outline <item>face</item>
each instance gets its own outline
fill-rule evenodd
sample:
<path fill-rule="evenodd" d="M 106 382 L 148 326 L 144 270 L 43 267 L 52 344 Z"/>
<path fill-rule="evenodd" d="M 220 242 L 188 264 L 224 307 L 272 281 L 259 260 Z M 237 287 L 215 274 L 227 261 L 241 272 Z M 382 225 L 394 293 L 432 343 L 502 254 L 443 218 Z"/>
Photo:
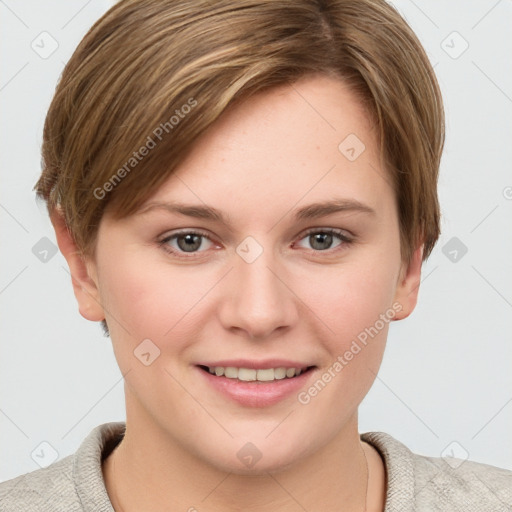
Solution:
<path fill-rule="evenodd" d="M 143 425 L 168 443 L 177 445 L 198 459 L 226 471 L 242 473 L 248 469 L 245 455 L 262 455 L 256 467 L 261 471 L 280 470 L 330 447 L 336 440 L 357 428 L 357 408 L 371 386 L 381 363 L 390 321 L 406 317 L 414 308 L 421 264 L 421 249 L 416 251 L 411 267 L 401 263 L 397 206 L 389 178 L 379 162 L 376 131 L 345 84 L 333 78 L 311 77 L 258 95 L 227 112 L 199 141 L 195 150 L 138 213 L 118 222 L 106 214 L 100 224 L 95 259 L 86 266 L 91 277 L 87 295 L 77 293 L 83 315 L 92 320 L 107 319 L 116 358 L 126 381 L 127 421 Z M 328 202 L 332 208 L 317 207 Z"/>

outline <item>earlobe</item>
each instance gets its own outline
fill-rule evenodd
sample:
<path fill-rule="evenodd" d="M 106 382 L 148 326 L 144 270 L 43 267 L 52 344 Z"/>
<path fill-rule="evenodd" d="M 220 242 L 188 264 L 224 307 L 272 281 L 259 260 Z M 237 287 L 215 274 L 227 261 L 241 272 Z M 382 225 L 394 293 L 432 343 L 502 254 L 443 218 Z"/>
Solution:
<path fill-rule="evenodd" d="M 99 290 L 96 281 L 89 275 L 94 272 L 89 270 L 86 261 L 84 261 L 68 228 L 60 208 L 56 208 L 50 216 L 51 221 L 54 228 L 58 245 L 61 252 L 67 261 L 70 271 L 74 293 L 78 303 L 80 314 L 85 318 L 92 321 L 102 321 L 105 317 L 100 300 Z"/>
<path fill-rule="evenodd" d="M 400 320 L 409 316 L 415 308 L 417 301 L 421 279 L 421 274 L 423 250 L 423 243 L 414 252 L 409 265 L 403 264 L 397 284 L 394 301 L 399 303 L 402 308 L 395 316 L 393 320 Z"/>

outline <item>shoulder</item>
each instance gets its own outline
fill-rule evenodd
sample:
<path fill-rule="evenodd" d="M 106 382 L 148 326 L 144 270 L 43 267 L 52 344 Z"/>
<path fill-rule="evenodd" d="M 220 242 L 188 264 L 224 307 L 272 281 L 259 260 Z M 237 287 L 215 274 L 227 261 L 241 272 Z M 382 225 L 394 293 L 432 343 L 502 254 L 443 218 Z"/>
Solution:
<path fill-rule="evenodd" d="M 102 472 L 102 460 L 123 437 L 125 430 L 125 422 L 112 422 L 100 425 L 94 428 L 83 441 L 76 452 L 57 461 L 45 468 L 39 469 L 0 483 L 0 512 L 71 512 L 86 511 L 113 512 L 105 487 Z"/>
<path fill-rule="evenodd" d="M 381 432 L 370 432 L 361 435 L 361 439 L 373 445 L 380 453 L 386 468 L 388 486 L 385 512 L 393 512 L 397 510 L 408 510 L 436 512 L 462 510 L 471 510 L 499 512 L 512 511 L 512 471 L 473 461 L 450 457 L 431 457 L 414 453 L 402 443 L 388 434 Z"/>
<path fill-rule="evenodd" d="M 20 512 L 35 510 L 43 512 L 47 511 L 66 510 L 72 512 L 82 510 L 76 493 L 72 475 L 73 455 L 69 455 L 45 468 L 39 469 L 0 483 L 0 511 L 5 512 Z"/>
<path fill-rule="evenodd" d="M 435 503 L 440 511 L 452 506 L 480 507 L 477 510 L 508 511 L 512 510 L 512 471 L 485 464 L 467 460 L 454 458 L 430 457 L 412 454 L 415 478 L 416 500 L 420 503 Z"/>

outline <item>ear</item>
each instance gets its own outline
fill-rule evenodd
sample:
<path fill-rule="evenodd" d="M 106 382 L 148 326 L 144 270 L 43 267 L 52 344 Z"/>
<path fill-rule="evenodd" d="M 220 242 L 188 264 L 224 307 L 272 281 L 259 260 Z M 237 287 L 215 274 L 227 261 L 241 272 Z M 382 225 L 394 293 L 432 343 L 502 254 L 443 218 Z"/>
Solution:
<path fill-rule="evenodd" d="M 421 274 L 423 250 L 424 247 L 422 243 L 414 252 L 409 265 L 402 263 L 399 277 L 395 294 L 395 301 L 402 305 L 402 310 L 395 315 L 394 320 L 400 320 L 409 316 L 415 308 L 417 301 L 421 279 Z"/>
<path fill-rule="evenodd" d="M 100 321 L 104 319 L 105 315 L 100 301 L 100 297 L 94 262 L 87 263 L 82 257 L 65 222 L 64 216 L 60 208 L 56 208 L 50 216 L 50 219 L 54 228 L 58 245 L 69 266 L 75 296 L 78 302 L 80 314 L 86 319 L 92 321 Z M 95 278 L 89 277 L 91 272 Z M 91 271 L 87 268 L 89 264 Z"/>

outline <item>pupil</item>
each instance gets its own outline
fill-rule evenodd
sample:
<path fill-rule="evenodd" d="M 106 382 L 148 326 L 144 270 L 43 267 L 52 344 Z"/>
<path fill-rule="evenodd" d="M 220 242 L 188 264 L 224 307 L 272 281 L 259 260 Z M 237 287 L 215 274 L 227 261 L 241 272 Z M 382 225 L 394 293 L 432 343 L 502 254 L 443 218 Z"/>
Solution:
<path fill-rule="evenodd" d="M 188 234 L 178 238 L 178 244 L 180 248 L 185 251 L 195 250 L 199 248 L 201 244 L 200 239 L 201 235 L 193 234 Z M 181 242 L 184 238 L 186 241 L 183 245 Z"/>
<path fill-rule="evenodd" d="M 311 244 L 313 248 L 320 250 L 324 250 L 329 248 L 332 243 L 332 235 L 328 233 L 320 233 L 322 234 L 318 234 L 312 235 L 313 240 L 312 244 Z M 326 239 L 328 243 L 328 247 L 322 247 L 321 244 L 326 242 Z M 319 240 L 320 242 L 320 246 L 319 248 L 317 241 Z"/>

